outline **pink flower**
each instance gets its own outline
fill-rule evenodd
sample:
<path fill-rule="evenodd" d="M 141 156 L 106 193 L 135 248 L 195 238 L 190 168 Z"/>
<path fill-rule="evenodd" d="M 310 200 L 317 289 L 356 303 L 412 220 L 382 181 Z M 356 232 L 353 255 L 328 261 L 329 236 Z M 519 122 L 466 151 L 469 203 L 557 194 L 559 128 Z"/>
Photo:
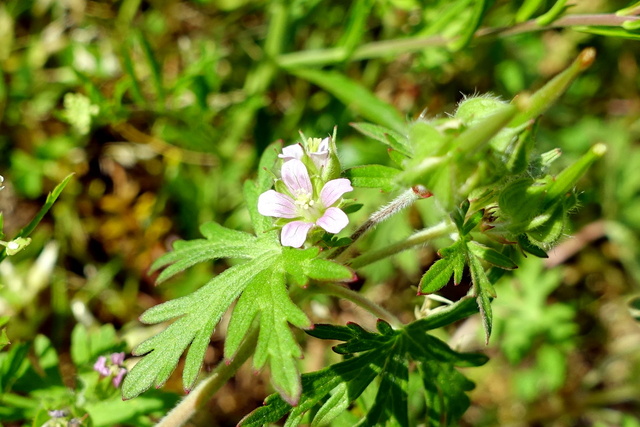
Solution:
<path fill-rule="evenodd" d="M 308 233 L 314 226 L 318 226 L 330 233 L 338 233 L 348 225 L 348 216 L 338 207 L 332 206 L 339 202 L 344 194 L 353 190 L 350 181 L 344 178 L 335 179 L 327 182 L 316 196 L 306 167 L 300 160 L 293 158 L 284 163 L 281 170 L 282 179 L 289 194 L 280 193 L 274 190 L 269 190 L 260 195 L 258 202 L 258 210 L 261 215 L 295 220 L 284 225 L 281 235 L 281 245 L 299 248 L 304 244 Z"/>
<path fill-rule="evenodd" d="M 124 377 L 127 372 L 127 368 L 121 367 L 116 375 L 112 378 L 112 383 L 115 388 L 119 387 Z"/>
<path fill-rule="evenodd" d="M 111 354 L 111 360 L 114 365 L 122 365 L 124 361 L 125 357 L 125 353 L 123 352 L 119 352 L 121 353 L 115 353 Z"/>
<path fill-rule="evenodd" d="M 104 356 L 99 356 L 92 368 L 99 373 L 101 377 L 113 376 L 112 381 L 114 387 L 118 388 L 128 370 L 123 366 L 125 355 L 124 351 L 119 353 L 112 353 L 108 358 Z"/>
<path fill-rule="evenodd" d="M 100 356 L 97 360 L 93 366 L 93 369 L 98 372 L 102 376 L 107 376 L 110 374 L 110 370 L 106 365 L 107 358 L 104 356 Z"/>

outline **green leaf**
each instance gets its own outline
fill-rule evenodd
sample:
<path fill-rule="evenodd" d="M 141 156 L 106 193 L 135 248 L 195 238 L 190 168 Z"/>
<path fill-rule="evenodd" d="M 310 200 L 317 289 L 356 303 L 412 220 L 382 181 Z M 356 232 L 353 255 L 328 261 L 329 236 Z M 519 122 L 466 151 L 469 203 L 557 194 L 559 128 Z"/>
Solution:
<path fill-rule="evenodd" d="M 273 175 L 271 171 L 275 164 L 282 149 L 282 142 L 274 142 L 268 146 L 262 154 L 259 164 L 258 176 L 256 181 L 247 180 L 244 185 L 244 197 L 256 235 L 260 237 L 273 228 L 273 223 L 271 218 L 261 215 L 257 209 L 257 204 L 259 196 L 273 186 Z M 278 236 L 277 232 L 274 231 L 269 235 L 272 240 L 277 242 Z"/>
<path fill-rule="evenodd" d="M 355 272 L 351 269 L 333 261 L 317 258 L 319 252 L 319 248 L 315 247 L 302 250 L 294 248 L 283 247 L 283 263 L 285 271 L 289 274 L 298 286 L 307 286 L 309 279 L 322 281 L 341 282 L 349 282 L 355 280 Z"/>
<path fill-rule="evenodd" d="M 350 168 L 345 171 L 345 176 L 351 180 L 351 184 L 355 187 L 374 188 L 378 188 L 384 191 L 390 191 L 395 188 L 394 179 L 400 172 L 400 170 L 386 166 L 378 165 L 368 165 Z"/>
<path fill-rule="evenodd" d="M 524 0 L 516 13 L 515 18 L 515 22 L 519 23 L 523 22 L 527 20 L 541 7 L 545 0 Z"/>
<path fill-rule="evenodd" d="M 232 316 L 227 333 L 227 339 L 225 343 L 225 354 L 226 358 L 232 358 L 248 332 L 254 320 L 259 317 L 260 330 L 257 347 L 253 359 L 253 365 L 256 370 L 261 369 L 268 361 L 271 372 L 272 383 L 286 401 L 294 405 L 298 402 L 301 392 L 300 376 L 295 359 L 302 358 L 302 352 L 295 340 L 288 326 L 288 322 L 300 328 L 311 328 L 311 323 L 303 312 L 289 299 L 282 269 L 273 268 L 261 272 L 246 288 L 237 303 Z"/>
<path fill-rule="evenodd" d="M 7 352 L 0 353 L 0 392 L 8 392 L 16 378 L 19 378 L 29 366 L 29 361 L 27 355 L 29 348 L 29 343 L 18 343 L 11 346 Z"/>
<path fill-rule="evenodd" d="M 461 228 L 460 231 L 463 236 L 467 236 L 482 220 L 485 212 L 481 210 L 476 212 L 467 219 Z"/>
<path fill-rule="evenodd" d="M 6 332 L 6 328 L 2 327 L 0 327 L 0 350 L 2 350 L 6 345 L 10 344 L 10 341 Z"/>
<path fill-rule="evenodd" d="M 122 60 L 122 64 L 125 71 L 129 78 L 128 81 L 130 84 L 130 94 L 136 104 L 143 106 L 147 104 L 146 100 L 144 96 L 136 75 L 133 61 L 131 57 L 130 50 L 131 50 L 130 43 L 126 43 L 122 45 L 120 52 Z"/>
<path fill-rule="evenodd" d="M 331 396 L 322 405 L 313 418 L 312 427 L 329 425 L 335 418 L 347 409 L 350 403 L 347 383 L 341 383 L 331 391 Z"/>
<path fill-rule="evenodd" d="M 452 275 L 454 275 L 454 284 L 460 283 L 464 268 L 466 257 L 466 247 L 461 240 L 452 245 L 446 248 L 440 250 L 441 259 L 435 262 L 423 276 L 418 287 L 418 295 L 430 294 L 436 292 L 446 285 L 447 285 Z"/>
<path fill-rule="evenodd" d="M 94 329 L 89 330 L 81 324 L 77 324 L 72 331 L 71 340 L 71 356 L 74 363 L 78 368 L 91 365 L 96 361 L 99 356 L 124 350 L 124 344 L 120 343 L 114 327 L 110 324 L 106 324 Z"/>
<path fill-rule="evenodd" d="M 123 397 L 128 399 L 143 392 L 153 385 L 159 387 L 168 379 L 182 354 L 189 347 L 186 355 L 183 374 L 183 386 L 188 390 L 192 388 L 197 378 L 211 334 L 222 316 L 236 299 L 238 300 L 231 317 L 225 345 L 226 358 L 233 358 L 254 323 L 258 322 L 259 334 L 253 361 L 255 369 L 259 369 L 268 364 L 274 386 L 288 403 L 297 403 L 301 393 L 300 377 L 296 360 L 303 355 L 288 325 L 306 329 L 312 325 L 305 314 L 289 299 L 286 283 L 287 273 L 299 286 L 308 283 L 309 279 L 337 281 L 353 280 L 354 274 L 352 270 L 335 262 L 319 258 L 319 248 L 298 249 L 283 247 L 278 243 L 276 231 L 256 237 L 243 232 L 227 229 L 211 222 L 200 229 L 207 239 L 176 243 L 174 252 L 164 256 L 153 267 L 165 266 L 173 274 L 198 262 L 213 258 L 230 257 L 246 260 L 224 271 L 194 293 L 156 306 L 146 311 L 139 319 L 145 323 L 158 323 L 175 319 L 164 331 L 140 344 L 134 349 L 133 354 L 144 356 L 126 377 L 122 387 Z M 251 182 L 249 188 L 258 189 Z"/>
<path fill-rule="evenodd" d="M 404 118 L 399 114 L 395 108 L 379 99 L 368 89 L 340 73 L 333 71 L 324 71 L 307 68 L 288 69 L 288 71 L 301 78 L 309 81 L 329 92 L 337 98 L 347 106 L 355 109 L 366 119 L 383 126 L 388 127 L 400 133 L 404 132 L 406 126 Z"/>
<path fill-rule="evenodd" d="M 406 156 L 411 156 L 411 148 L 408 143 L 407 137 L 391 129 L 386 128 L 382 126 L 372 124 L 363 122 L 358 122 L 349 124 L 361 133 L 387 145 L 392 149 Z"/>
<path fill-rule="evenodd" d="M 28 237 L 35 228 L 40 222 L 55 202 L 71 179 L 75 173 L 71 173 L 64 178 L 47 196 L 45 203 L 32 220 L 23 228 L 22 228 L 14 238 L 15 239 L 24 237 L 24 238 Z M 6 258 L 6 251 L 4 247 L 0 251 L 0 261 Z"/>
<path fill-rule="evenodd" d="M 463 26 L 463 30 L 459 35 L 457 39 L 449 44 L 449 46 L 453 51 L 457 51 L 467 46 L 472 39 L 476 31 L 480 26 L 485 13 L 489 7 L 489 3 L 493 3 L 486 0 L 475 0 L 474 2 L 471 16 L 467 23 Z"/>
<path fill-rule="evenodd" d="M 457 353 L 440 340 L 430 335 L 416 322 L 399 331 L 394 330 L 384 322 L 379 322 L 378 328 L 382 333 L 369 332 L 354 323 L 346 326 L 318 325 L 307 333 L 320 338 L 348 341 L 333 349 L 352 356 L 344 361 L 302 376 L 303 391 L 298 405 L 294 408 L 277 395 L 267 397 L 264 406 L 251 413 L 239 423 L 243 426 L 259 426 L 276 422 L 289 412 L 285 426 L 297 426 L 302 420 L 304 415 L 317 405 L 321 405 L 317 412 L 309 414 L 311 425 L 322 425 L 334 419 L 362 394 L 376 377 L 380 376 L 379 386 L 371 406 L 367 408 L 358 425 L 392 425 L 409 426 L 408 401 L 409 364 L 417 364 L 422 371 L 428 373 L 422 375 L 425 386 L 425 397 L 428 402 L 445 401 L 446 405 L 434 405 L 429 408 L 434 419 L 440 420 L 449 415 L 449 426 L 456 422 L 469 404 L 465 392 L 473 388 L 473 384 L 456 370 L 454 366 L 480 366 L 488 360 L 485 355 Z"/>
<path fill-rule="evenodd" d="M 518 244 L 522 250 L 540 258 L 548 258 L 548 254 L 541 248 L 533 244 L 525 234 L 517 236 Z"/>
<path fill-rule="evenodd" d="M 159 387 L 164 384 L 175 368 L 182 353 L 190 346 L 185 362 L 183 374 L 183 386 L 188 390 L 192 388 L 196 380 L 211 335 L 220 318 L 232 303 L 253 280 L 264 271 L 268 271 L 274 267 L 278 259 L 277 247 L 264 245 L 259 255 L 244 263 L 233 266 L 211 280 L 204 286 L 192 294 L 156 306 L 146 311 L 139 319 L 145 323 L 158 323 L 175 318 L 179 318 L 159 334 L 145 341 L 136 347 L 132 353 L 136 355 L 146 355 L 126 376 L 122 386 L 123 398 L 128 399 L 134 397 L 153 386 Z"/>
<path fill-rule="evenodd" d="M 345 26 L 341 36 L 336 45 L 337 46 L 345 48 L 345 54 L 344 59 L 346 60 L 360 44 L 364 34 L 366 34 L 366 26 L 374 0 L 355 0 L 352 4 L 349 14 L 349 18 Z"/>
<path fill-rule="evenodd" d="M 173 244 L 174 251 L 167 253 L 155 261 L 150 268 L 151 272 L 167 266 L 158 277 L 157 282 L 160 283 L 194 265 L 201 262 L 223 258 L 230 258 L 247 259 L 255 257 L 260 251 L 256 236 L 247 233 L 226 228 L 212 221 L 201 226 L 200 231 L 207 239 L 200 239 L 188 241 L 178 241 Z"/>
<path fill-rule="evenodd" d="M 143 54 L 147 64 L 152 83 L 156 93 L 157 99 L 157 103 L 161 108 L 164 104 L 165 94 L 162 79 L 162 73 L 160 65 L 155 57 L 153 50 L 149 42 L 142 32 L 136 31 L 136 38 L 140 45 Z"/>
<path fill-rule="evenodd" d="M 155 412 L 162 413 L 168 408 L 175 406 L 179 399 L 178 395 L 171 393 L 165 393 L 154 390 L 144 396 L 140 396 L 136 399 L 125 401 L 119 398 L 87 402 L 83 407 L 89 415 L 94 426 L 138 425 L 139 425 L 141 416 L 147 414 Z"/>
<path fill-rule="evenodd" d="M 453 422 L 460 419 L 470 405 L 470 400 L 466 393 L 474 388 L 474 383 L 469 380 L 452 365 L 443 365 L 429 361 L 421 365 L 420 370 L 425 390 L 428 390 L 426 402 L 428 413 L 428 426 L 435 427 L 440 427 L 444 425 L 455 425 Z"/>
<path fill-rule="evenodd" d="M 567 10 L 570 6 L 566 5 L 567 0 L 557 0 L 551 8 L 546 12 L 542 15 L 536 18 L 536 23 L 541 26 L 545 26 L 549 25 L 562 16 Z"/>
<path fill-rule="evenodd" d="M 640 33 L 636 30 L 630 30 L 623 27 L 615 27 L 593 26 L 576 26 L 571 28 L 574 30 L 587 33 L 599 35 L 607 37 L 615 37 L 627 39 L 632 40 L 640 40 Z"/>
<path fill-rule="evenodd" d="M 435 262 L 423 276 L 420 282 L 417 294 L 422 295 L 436 292 L 446 285 L 447 285 L 454 271 L 455 256 L 441 259 Z"/>
<path fill-rule="evenodd" d="M 496 297 L 495 289 L 487 277 L 486 273 L 479 260 L 476 256 L 469 256 L 469 263 L 474 289 L 474 293 L 476 297 L 480 313 L 482 317 L 486 343 L 488 343 L 492 329 L 492 318 L 491 299 Z"/>
<path fill-rule="evenodd" d="M 467 247 L 471 253 L 477 257 L 486 261 L 495 266 L 508 270 L 512 270 L 517 268 L 517 264 L 508 257 L 490 248 L 475 241 L 467 242 Z"/>
<path fill-rule="evenodd" d="M 628 308 L 630 313 L 634 318 L 636 321 L 640 321 L 640 297 L 633 297 L 628 303 Z"/>
<path fill-rule="evenodd" d="M 278 154 L 280 154 L 282 150 L 282 141 L 277 141 L 268 146 L 261 155 L 258 167 L 258 177 L 256 183 L 257 189 L 259 193 L 266 191 L 272 187 L 273 183 L 273 174 L 270 172 L 278 159 Z"/>

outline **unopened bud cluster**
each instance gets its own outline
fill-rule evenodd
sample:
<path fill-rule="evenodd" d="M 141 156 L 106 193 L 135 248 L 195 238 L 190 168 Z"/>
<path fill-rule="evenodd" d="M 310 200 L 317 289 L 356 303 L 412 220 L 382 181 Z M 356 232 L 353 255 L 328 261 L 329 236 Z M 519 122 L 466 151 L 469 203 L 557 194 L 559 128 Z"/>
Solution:
<path fill-rule="evenodd" d="M 548 174 L 550 164 L 562 154 L 557 149 L 541 154 L 535 154 L 533 120 L 514 127 L 514 118 L 518 111 L 516 107 L 490 95 L 465 98 L 461 103 L 453 116 L 442 119 L 426 120 L 422 118 L 411 124 L 407 141 L 413 154 L 402 161 L 404 172 L 399 175 L 399 184 L 403 186 L 421 184 L 430 190 L 443 210 L 450 211 L 463 200 L 470 199 L 475 212 L 483 208 L 487 213 L 483 230 L 498 235 L 499 241 L 519 241 L 545 249 L 557 242 L 564 232 L 568 213 L 578 205 L 574 187 L 591 165 L 606 152 L 604 144 L 598 144 L 577 161 L 555 176 Z"/>

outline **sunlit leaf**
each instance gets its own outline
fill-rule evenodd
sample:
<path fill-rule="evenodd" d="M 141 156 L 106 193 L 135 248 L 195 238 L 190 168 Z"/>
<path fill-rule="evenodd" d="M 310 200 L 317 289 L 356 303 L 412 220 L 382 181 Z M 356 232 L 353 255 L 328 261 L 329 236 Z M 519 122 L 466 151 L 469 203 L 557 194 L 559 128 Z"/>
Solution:
<path fill-rule="evenodd" d="M 378 375 L 380 382 L 372 405 L 361 418 L 359 425 L 409 425 L 407 388 L 410 364 L 417 363 L 423 374 L 425 400 L 435 403 L 429 406 L 430 418 L 436 421 L 448 416 L 448 425 L 454 425 L 470 403 L 465 393 L 474 385 L 456 370 L 454 366 L 480 366 L 488 360 L 485 355 L 457 353 L 440 340 L 428 334 L 416 324 L 409 325 L 403 330 L 393 330 L 389 325 L 379 320 L 378 328 L 381 333 L 370 332 L 353 323 L 346 326 L 318 325 L 308 334 L 325 339 L 348 340 L 334 349 L 342 354 L 353 355 L 344 361 L 302 376 L 303 391 L 298 406 L 292 407 L 277 395 L 268 396 L 263 407 L 256 410 L 243 419 L 240 424 L 244 426 L 259 426 L 278 421 L 289 412 L 286 426 L 297 426 L 307 411 L 321 403 L 320 409 L 311 415 L 311 425 L 317 425 L 329 421 L 348 408 L 348 404 L 356 400 Z M 439 405 L 434 402 L 445 401 L 445 405 Z M 441 426 L 431 421 L 430 426 Z"/>

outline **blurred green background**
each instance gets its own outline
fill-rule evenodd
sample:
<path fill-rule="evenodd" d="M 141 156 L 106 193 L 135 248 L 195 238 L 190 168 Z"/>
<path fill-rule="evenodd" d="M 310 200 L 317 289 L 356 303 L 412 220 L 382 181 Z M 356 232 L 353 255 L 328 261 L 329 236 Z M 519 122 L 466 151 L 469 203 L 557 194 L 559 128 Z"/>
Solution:
<path fill-rule="evenodd" d="M 605 142 L 610 151 L 579 185 L 581 208 L 574 216 L 574 238 L 567 238 L 545 263 L 530 258 L 516 274 L 500 282 L 495 306 L 496 331 L 488 348 L 483 346 L 476 318 L 444 334 L 461 348 L 486 351 L 492 358 L 486 366 L 465 371 L 477 384 L 463 426 L 640 426 L 640 288 L 640 107 L 639 44 L 631 37 L 604 36 L 573 27 L 478 36 L 465 45 L 455 44 L 470 29 L 512 27 L 527 2 L 380 0 L 329 1 L 169 0 L 6 0 L 0 4 L 0 172 L 6 180 L 0 199 L 7 241 L 35 215 L 47 193 L 69 173 L 76 174 L 23 252 L 0 263 L 0 314 L 12 316 L 6 331 L 12 343 L 32 341 L 38 333 L 47 335 L 58 352 L 65 385 L 74 374 L 69 352 L 70 332 L 77 323 L 90 329 L 112 323 L 129 349 L 152 333 L 136 320 L 145 309 L 198 288 L 226 264 L 200 265 L 157 289 L 146 269 L 178 239 L 197 238 L 200 223 L 213 220 L 231 228 L 248 229 L 241 188 L 245 179 L 253 177 L 260 154 L 271 141 L 297 142 L 299 130 L 310 136 L 325 137 L 338 127 L 338 145 L 343 166 L 388 162 L 385 147 L 357 133 L 348 123 L 378 118 L 367 98 L 374 95 L 408 120 L 451 113 L 464 95 L 489 92 L 508 100 L 520 92 L 540 87 L 588 46 L 597 48 L 597 60 L 540 121 L 537 150 L 562 149 L 559 170 L 598 142 Z M 364 269 L 362 291 L 409 321 L 423 300 L 414 295 L 418 278 L 437 257 L 432 249 L 408 252 Z M 205 425 L 231 425 L 261 403 L 269 387 L 247 369 L 216 396 L 200 421 Z M 371 247 L 386 245 L 434 218 L 429 203 L 418 204 L 407 216 L 389 221 L 362 243 Z M 315 320 L 342 323 L 364 315 L 337 301 L 319 299 L 310 305 Z M 629 2 L 583 0 L 567 11 L 571 14 L 612 14 Z M 355 195 L 365 206 L 353 224 L 393 196 L 360 189 Z M 305 371 L 322 367 L 324 345 L 307 338 Z M 220 360 L 223 335 L 216 331 L 205 363 L 208 370 Z M 549 9 L 554 2 L 540 1 L 534 17 Z M 481 2 L 485 9 L 479 22 L 473 12 Z M 165 387 L 181 394 L 179 380 Z"/>

